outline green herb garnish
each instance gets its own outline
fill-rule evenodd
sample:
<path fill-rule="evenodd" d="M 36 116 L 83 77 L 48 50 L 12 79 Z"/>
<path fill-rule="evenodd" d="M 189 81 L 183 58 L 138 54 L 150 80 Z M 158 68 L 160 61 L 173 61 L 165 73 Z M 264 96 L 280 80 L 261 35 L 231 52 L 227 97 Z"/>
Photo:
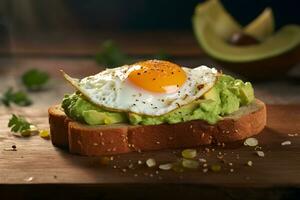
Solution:
<path fill-rule="evenodd" d="M 29 130 L 30 130 L 30 126 L 31 124 L 27 121 L 26 120 L 24 117 L 15 115 L 16 114 L 13 114 L 9 121 L 8 126 L 9 127 L 10 127 L 12 132 L 18 133 L 18 132 L 22 134 L 23 133 Z"/>
<path fill-rule="evenodd" d="M 128 64 L 129 60 L 130 60 L 113 41 L 109 40 L 107 41 L 105 41 L 102 45 L 102 51 L 97 54 L 95 58 L 97 63 L 106 66 L 104 67 L 112 68 L 120 66 L 126 64 Z"/>
<path fill-rule="evenodd" d="M 48 73 L 41 71 L 37 69 L 31 69 L 29 70 L 23 74 L 21 78 L 23 83 L 27 89 L 32 90 L 39 90 L 48 82 L 49 78 L 49 77 Z"/>
<path fill-rule="evenodd" d="M 14 103 L 20 106 L 27 106 L 32 104 L 32 102 L 28 97 L 26 93 L 22 91 L 18 91 L 14 92 L 12 88 L 9 88 L 3 95 L 1 98 L 1 102 L 6 106 L 8 107 L 12 104 L 10 103 Z"/>
<path fill-rule="evenodd" d="M 168 54 L 163 51 L 161 51 L 159 52 L 153 56 L 153 59 L 162 60 L 170 60 L 171 59 L 171 55 Z"/>

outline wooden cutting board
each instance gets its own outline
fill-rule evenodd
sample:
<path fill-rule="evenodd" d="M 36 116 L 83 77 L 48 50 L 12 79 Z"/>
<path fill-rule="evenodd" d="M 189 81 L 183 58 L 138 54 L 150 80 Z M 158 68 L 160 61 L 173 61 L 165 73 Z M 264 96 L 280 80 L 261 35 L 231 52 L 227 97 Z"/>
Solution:
<path fill-rule="evenodd" d="M 198 147 L 198 158 L 206 158 L 208 167 L 201 166 L 196 170 L 187 170 L 183 172 L 165 171 L 146 167 L 144 163 L 148 158 L 154 158 L 158 164 L 173 162 L 180 158 L 180 150 L 170 150 L 142 153 L 134 153 L 109 157 L 109 164 L 102 164 L 103 158 L 95 157 L 84 157 L 70 154 L 66 151 L 52 146 L 51 142 L 36 136 L 25 138 L 19 138 L 12 135 L 6 125 L 12 111 L 8 110 L 0 116 L 0 183 L 2 187 L 23 184 L 27 185 L 36 184 L 77 184 L 85 187 L 89 185 L 98 188 L 104 188 L 130 186 L 140 187 L 147 185 L 155 188 L 155 185 L 160 185 L 161 190 L 165 184 L 188 185 L 192 188 L 198 187 L 237 188 L 276 188 L 287 187 L 300 188 L 300 105 L 267 105 L 268 119 L 267 126 L 261 134 L 256 137 L 265 156 L 260 158 L 255 152 L 254 147 L 245 146 L 240 142 L 229 144 L 224 147 L 218 146 Z M 36 108 L 32 109 L 19 109 L 18 113 L 25 115 L 41 128 L 48 128 L 46 112 L 42 109 Z M 210 170 L 203 172 L 204 167 L 209 169 L 213 164 L 221 165 L 221 169 L 218 173 Z M 10 151 L 12 145 L 16 145 L 17 151 Z M 290 145 L 281 145 L 285 141 L 291 141 Z M 252 166 L 247 165 L 248 161 L 252 161 Z M 140 160 L 144 164 L 137 164 Z"/>

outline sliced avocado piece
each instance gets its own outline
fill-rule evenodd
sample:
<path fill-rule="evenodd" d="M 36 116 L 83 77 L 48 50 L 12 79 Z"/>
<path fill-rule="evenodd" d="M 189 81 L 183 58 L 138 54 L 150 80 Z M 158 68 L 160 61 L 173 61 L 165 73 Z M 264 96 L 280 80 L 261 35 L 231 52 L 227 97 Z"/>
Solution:
<path fill-rule="evenodd" d="M 217 60 L 226 62 L 239 63 L 251 62 L 274 57 L 296 48 L 300 43 L 300 26 L 294 25 L 288 25 L 282 28 L 272 35 L 267 38 L 262 42 L 256 45 L 245 46 L 241 47 L 232 45 L 227 42 L 231 35 L 226 33 L 238 32 L 236 27 L 232 26 L 223 27 L 219 25 L 222 24 L 223 20 L 220 16 L 224 16 L 226 12 L 224 9 L 220 9 L 221 6 L 219 2 L 215 0 L 211 0 L 201 4 L 197 8 L 193 20 L 193 25 L 195 34 L 201 46 L 206 53 Z M 248 33 L 254 32 L 253 28 L 247 28 Z M 269 20 L 261 20 L 265 23 L 273 23 Z M 235 31 L 228 30 L 224 31 L 219 29 L 231 29 Z M 226 19 L 226 24 L 230 23 Z M 268 24 L 264 25 L 268 27 Z"/>
<path fill-rule="evenodd" d="M 247 82 L 243 84 L 244 85 L 240 87 L 239 92 L 239 96 L 241 105 L 247 105 L 253 101 L 255 97 L 254 96 L 254 91 L 252 86 L 250 82 Z"/>
<path fill-rule="evenodd" d="M 103 112 L 99 112 L 95 110 L 89 110 L 87 111 L 83 111 L 82 114 L 85 122 L 90 125 L 95 125 L 104 124 L 105 114 Z"/>
<path fill-rule="evenodd" d="M 262 41 L 274 33 L 275 25 L 273 13 L 271 8 L 266 8 L 260 15 L 249 24 L 245 27 L 243 28 L 242 32 L 251 36 L 255 38 L 260 41 Z"/>
<path fill-rule="evenodd" d="M 104 124 L 108 125 L 109 124 L 113 124 L 117 123 L 126 122 L 126 118 L 123 113 L 115 113 L 99 112 L 95 110 L 86 110 L 88 111 L 83 111 L 82 114 L 85 122 L 90 125 L 99 125 Z"/>
<path fill-rule="evenodd" d="M 220 97 L 219 92 L 217 88 L 218 87 L 212 87 L 209 91 L 204 94 L 203 97 L 205 99 L 209 99 L 213 100 L 217 102 L 220 102 Z"/>

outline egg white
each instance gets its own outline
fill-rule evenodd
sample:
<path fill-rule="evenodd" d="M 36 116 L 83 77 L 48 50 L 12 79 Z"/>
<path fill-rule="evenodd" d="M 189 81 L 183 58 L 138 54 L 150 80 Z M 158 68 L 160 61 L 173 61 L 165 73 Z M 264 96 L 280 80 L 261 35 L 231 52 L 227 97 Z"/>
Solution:
<path fill-rule="evenodd" d="M 65 79 L 69 81 L 73 87 L 74 87 L 79 91 L 93 103 L 108 110 L 129 112 L 133 112 L 138 114 L 154 116 L 160 116 L 178 108 L 179 107 L 190 103 L 200 97 L 211 88 L 212 88 L 216 81 L 218 73 L 216 69 L 204 66 L 200 66 L 193 69 L 182 67 L 186 74 L 187 78 L 185 83 L 181 86 L 177 92 L 167 94 L 155 93 L 144 90 L 136 86 L 127 80 L 128 74 L 135 69 L 126 65 L 124 66 L 112 69 L 107 69 L 95 75 L 84 78 L 80 80 L 69 76 L 63 72 Z"/>

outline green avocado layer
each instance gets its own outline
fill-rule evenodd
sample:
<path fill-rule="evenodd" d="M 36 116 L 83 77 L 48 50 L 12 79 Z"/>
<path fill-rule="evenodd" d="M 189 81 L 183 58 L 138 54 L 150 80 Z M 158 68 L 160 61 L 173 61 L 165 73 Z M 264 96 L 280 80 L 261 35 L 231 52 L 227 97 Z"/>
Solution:
<path fill-rule="evenodd" d="M 194 120 L 205 120 L 210 124 L 214 124 L 224 116 L 238 110 L 240 106 L 246 105 L 250 103 L 254 100 L 254 92 L 251 83 L 240 80 L 227 75 L 221 75 L 214 86 L 199 99 L 166 114 L 159 116 L 152 116 L 140 115 L 135 113 L 117 112 L 108 111 L 90 102 L 79 93 L 75 93 L 70 95 L 65 95 L 62 104 L 62 106 L 67 116 L 76 121 L 82 122 L 91 125 L 98 125 L 120 123 L 129 123 L 135 125 L 139 124 L 146 125 L 156 125 L 165 123 L 172 124 Z"/>

